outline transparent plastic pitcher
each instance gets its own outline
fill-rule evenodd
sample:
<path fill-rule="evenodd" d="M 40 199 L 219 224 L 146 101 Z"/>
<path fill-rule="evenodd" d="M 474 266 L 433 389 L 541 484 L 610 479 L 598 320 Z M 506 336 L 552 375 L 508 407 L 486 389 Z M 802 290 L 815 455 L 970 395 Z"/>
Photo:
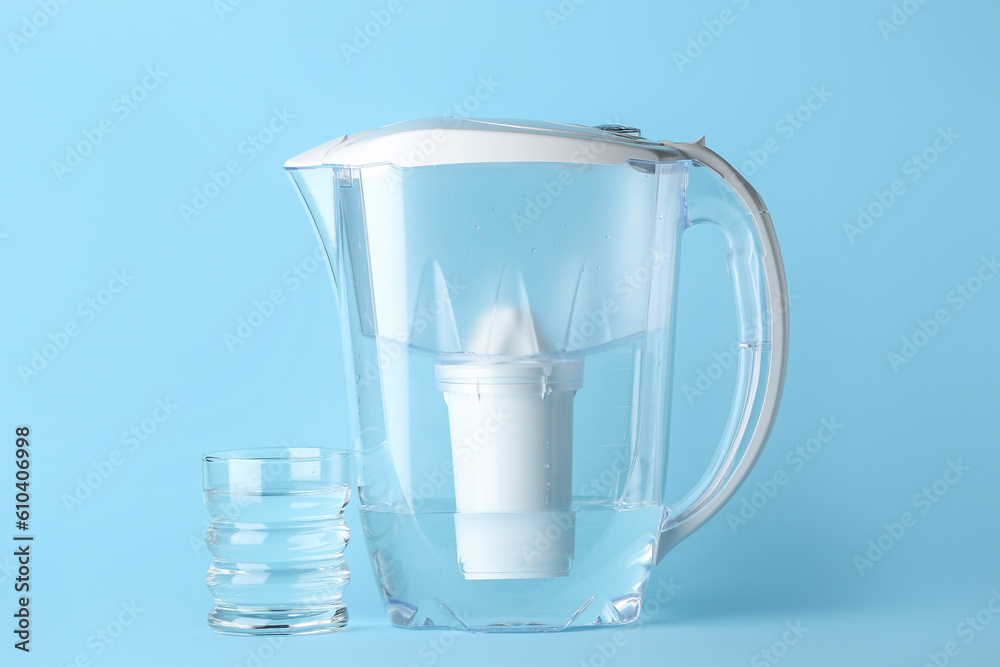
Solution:
<path fill-rule="evenodd" d="M 441 118 L 404 122 L 330 141 L 286 163 L 327 252 L 341 315 L 360 504 L 369 551 L 391 623 L 408 627 L 442 627 L 477 631 L 546 630 L 628 623 L 638 617 L 650 570 L 673 546 L 712 516 L 736 490 L 760 454 L 777 412 L 786 360 L 787 318 L 783 270 L 769 216 L 761 199 L 733 168 L 703 145 L 650 141 L 624 126 L 588 127 L 542 122 Z M 697 486 L 681 498 L 667 496 L 666 475 L 678 245 L 685 228 L 715 222 L 728 240 L 729 271 L 737 307 L 739 345 L 737 389 L 717 452 Z"/>

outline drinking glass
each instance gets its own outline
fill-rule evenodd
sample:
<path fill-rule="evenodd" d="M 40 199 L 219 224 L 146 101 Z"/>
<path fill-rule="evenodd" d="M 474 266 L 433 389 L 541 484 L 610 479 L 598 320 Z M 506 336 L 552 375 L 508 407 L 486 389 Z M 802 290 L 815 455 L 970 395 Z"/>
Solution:
<path fill-rule="evenodd" d="M 343 450 L 307 447 L 242 448 L 203 455 L 204 501 L 212 519 L 205 538 L 213 559 L 206 581 L 216 601 L 207 619 L 211 628 L 219 633 L 247 635 L 287 635 L 320 633 L 344 628 L 349 617 L 341 596 L 351 576 L 343 555 L 350 536 L 342 514 L 350 496 L 350 454 Z"/>

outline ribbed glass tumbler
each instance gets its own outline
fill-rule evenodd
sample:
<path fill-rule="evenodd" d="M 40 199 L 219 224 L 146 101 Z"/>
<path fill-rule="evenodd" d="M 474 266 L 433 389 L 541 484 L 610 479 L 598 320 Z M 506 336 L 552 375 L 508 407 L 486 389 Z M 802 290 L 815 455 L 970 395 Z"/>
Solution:
<path fill-rule="evenodd" d="M 285 635 L 318 633 L 341 629 L 349 620 L 342 596 L 351 575 L 343 556 L 350 535 L 342 514 L 351 494 L 350 454 L 343 450 L 301 447 L 284 447 L 220 451 L 203 455 L 204 500 L 212 519 L 205 538 L 213 560 L 206 580 L 216 602 L 207 619 L 211 628 L 219 633 L 249 635 Z"/>

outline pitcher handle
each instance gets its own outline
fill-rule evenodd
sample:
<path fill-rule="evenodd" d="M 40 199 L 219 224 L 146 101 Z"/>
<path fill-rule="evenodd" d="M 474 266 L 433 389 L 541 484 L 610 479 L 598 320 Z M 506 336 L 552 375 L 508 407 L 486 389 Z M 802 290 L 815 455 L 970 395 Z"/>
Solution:
<path fill-rule="evenodd" d="M 788 320 L 788 302 L 783 268 L 777 241 L 764 202 L 747 181 L 726 161 L 703 145 L 703 139 L 691 144 L 664 143 L 690 158 L 686 227 L 708 222 L 718 225 L 725 234 L 728 244 L 728 267 L 736 305 L 739 339 L 736 389 L 729 417 L 717 450 L 710 465 L 693 490 L 672 505 L 661 527 L 656 559 L 657 563 L 677 544 L 720 510 L 747 477 L 761 452 L 775 420 L 782 390 L 787 358 Z"/>

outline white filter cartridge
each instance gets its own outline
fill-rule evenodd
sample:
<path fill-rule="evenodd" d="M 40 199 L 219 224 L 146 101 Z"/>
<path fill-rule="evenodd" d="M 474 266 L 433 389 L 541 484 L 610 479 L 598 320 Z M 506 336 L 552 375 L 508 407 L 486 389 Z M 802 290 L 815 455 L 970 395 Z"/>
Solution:
<path fill-rule="evenodd" d="M 573 402 L 576 390 L 582 386 L 583 361 L 514 360 L 489 363 L 436 364 L 437 389 L 443 391 L 449 414 L 456 497 L 455 525 L 459 568 L 467 579 L 513 579 L 567 576 L 574 556 L 575 520 L 571 509 L 572 489 L 572 438 Z"/>

